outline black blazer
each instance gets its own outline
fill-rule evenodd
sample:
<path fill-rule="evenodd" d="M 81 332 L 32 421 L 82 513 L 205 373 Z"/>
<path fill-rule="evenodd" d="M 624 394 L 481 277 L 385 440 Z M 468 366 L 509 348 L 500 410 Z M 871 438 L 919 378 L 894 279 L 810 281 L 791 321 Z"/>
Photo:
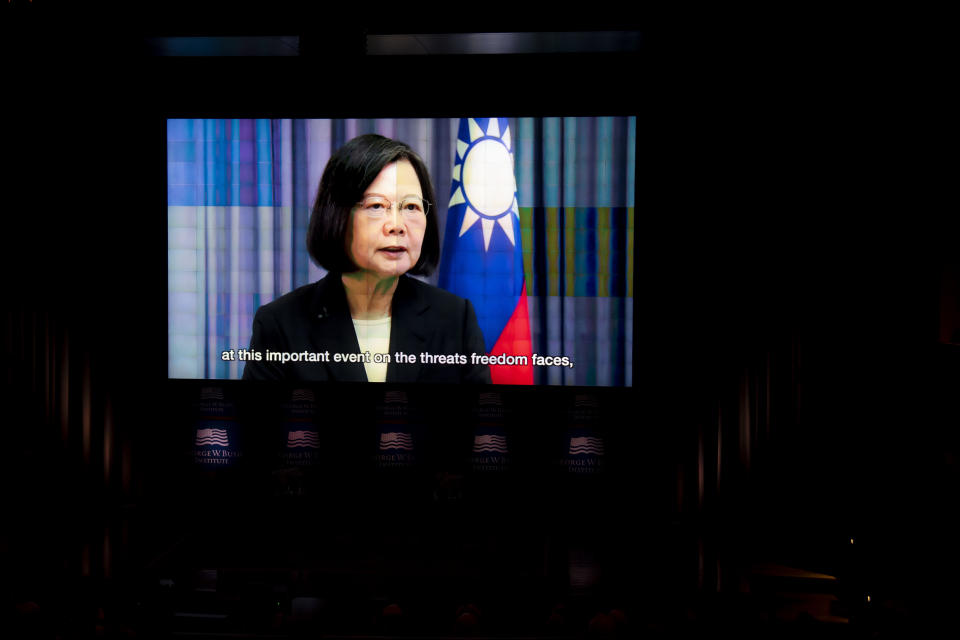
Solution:
<path fill-rule="evenodd" d="M 367 381 L 363 363 L 334 362 L 334 353 L 359 353 L 359 346 L 340 275 L 331 274 L 317 282 L 297 289 L 259 308 L 254 317 L 250 349 L 262 353 L 263 360 L 246 362 L 242 378 L 257 380 L 323 381 Z M 467 300 L 409 277 L 401 276 L 393 297 L 389 351 L 392 359 L 387 368 L 386 383 L 424 382 L 448 382 L 491 383 L 489 366 L 471 364 L 471 353 L 485 354 L 485 344 L 471 303 Z M 266 362 L 266 351 L 329 353 L 329 362 Z M 465 354 L 467 365 L 420 363 L 420 353 L 438 355 Z M 397 351 L 416 356 L 417 363 L 398 364 L 393 357 Z"/>

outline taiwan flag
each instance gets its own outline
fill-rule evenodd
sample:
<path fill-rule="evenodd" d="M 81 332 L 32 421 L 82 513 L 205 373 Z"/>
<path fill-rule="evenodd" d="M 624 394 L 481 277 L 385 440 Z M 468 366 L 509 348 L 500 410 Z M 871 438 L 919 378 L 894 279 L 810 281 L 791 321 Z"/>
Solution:
<path fill-rule="evenodd" d="M 491 365 L 492 382 L 496 384 L 533 384 L 532 352 L 519 219 L 512 139 L 507 118 L 465 118 L 460 120 L 452 177 L 451 196 L 448 210 L 439 282 L 440 287 L 470 300 L 475 307 L 479 324 L 484 336 L 487 354 L 513 356 L 524 364 Z"/>

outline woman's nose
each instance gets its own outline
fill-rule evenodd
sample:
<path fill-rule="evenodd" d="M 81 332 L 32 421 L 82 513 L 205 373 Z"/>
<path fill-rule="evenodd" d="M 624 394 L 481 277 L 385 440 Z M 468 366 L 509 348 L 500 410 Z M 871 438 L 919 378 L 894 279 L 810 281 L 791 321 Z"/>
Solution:
<path fill-rule="evenodd" d="M 398 210 L 398 205 L 394 205 L 387 214 L 385 222 L 385 232 L 388 234 L 397 234 L 402 235 L 405 233 L 405 229 L 403 217 Z"/>

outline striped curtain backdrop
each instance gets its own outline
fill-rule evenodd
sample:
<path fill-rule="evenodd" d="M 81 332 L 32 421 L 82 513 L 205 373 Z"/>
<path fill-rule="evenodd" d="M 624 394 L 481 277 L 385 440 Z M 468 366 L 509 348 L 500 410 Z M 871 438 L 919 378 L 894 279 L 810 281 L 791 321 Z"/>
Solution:
<path fill-rule="evenodd" d="M 357 134 L 377 133 L 409 143 L 428 164 L 437 194 L 448 193 L 459 119 L 223 120 L 177 119 L 168 121 L 168 373 L 173 378 L 239 379 L 243 362 L 221 360 L 221 352 L 248 347 L 254 311 L 261 305 L 326 274 L 309 260 L 305 236 L 310 210 L 320 177 L 331 153 Z M 573 369 L 535 368 L 537 384 L 631 386 L 635 119 L 631 117 L 511 118 L 526 274 L 534 352 L 544 355 L 569 355 L 577 365 Z M 441 230 L 446 227 L 447 201 L 436 205 Z M 436 284 L 436 274 L 425 280 Z"/>

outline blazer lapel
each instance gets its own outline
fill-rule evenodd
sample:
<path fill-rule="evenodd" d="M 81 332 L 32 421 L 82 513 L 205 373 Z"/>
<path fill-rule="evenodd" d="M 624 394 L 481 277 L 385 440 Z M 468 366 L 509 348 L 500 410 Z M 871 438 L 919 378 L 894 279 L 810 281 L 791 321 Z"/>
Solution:
<path fill-rule="evenodd" d="M 326 364 L 330 380 L 364 382 L 368 379 L 362 363 L 334 362 L 334 353 L 359 354 L 359 346 L 342 283 L 337 274 L 329 274 L 318 282 L 310 309 L 312 321 L 311 338 L 319 351 L 330 351 L 329 360 Z"/>
<path fill-rule="evenodd" d="M 386 382 L 397 383 L 416 382 L 420 370 L 419 355 L 425 348 L 430 331 L 424 324 L 423 314 L 430 307 L 429 302 L 419 295 L 418 289 L 409 277 L 401 276 L 393 298 L 390 343 L 391 362 L 388 366 Z M 416 362 L 399 364 L 394 357 L 397 351 L 416 358 Z"/>

